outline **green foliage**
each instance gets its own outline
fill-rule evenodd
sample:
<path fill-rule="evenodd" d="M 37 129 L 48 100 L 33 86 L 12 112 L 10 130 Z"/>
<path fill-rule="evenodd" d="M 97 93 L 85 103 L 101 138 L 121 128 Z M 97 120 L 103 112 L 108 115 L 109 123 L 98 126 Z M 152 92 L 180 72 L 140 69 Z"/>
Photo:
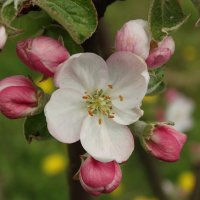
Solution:
<path fill-rule="evenodd" d="M 162 68 L 158 68 L 158 69 L 151 70 L 149 71 L 150 77 L 149 85 L 148 86 L 148 90 L 146 95 L 151 96 L 155 95 L 161 92 L 165 89 L 166 86 L 163 80 L 164 78 L 164 70 Z"/>
<path fill-rule="evenodd" d="M 14 8 L 14 7 L 13 3 L 7 4 L 9 3 L 6 3 L 2 5 L 0 12 L 0 24 L 4 24 L 2 25 L 6 26 L 6 29 L 9 36 L 12 36 L 20 34 L 23 31 L 21 30 L 16 28 L 11 25 L 12 21 L 17 17 L 17 12 Z"/>
<path fill-rule="evenodd" d="M 97 25 L 97 14 L 93 4 L 91 0 L 84 0 L 86 1 L 78 0 L 33 0 L 33 3 L 37 5 L 44 10 L 55 20 L 63 26 L 69 33 L 73 40 L 79 44 L 83 42 L 93 34 L 96 29 Z"/>
<path fill-rule="evenodd" d="M 176 30 L 187 20 L 189 16 L 186 16 L 183 12 L 178 0 L 153 0 L 149 13 L 149 21 L 153 39 L 157 41 L 159 41 L 170 32 Z"/>
<path fill-rule="evenodd" d="M 47 128 L 47 124 L 45 116 L 43 112 L 39 114 L 29 117 L 26 118 L 24 125 L 24 132 L 26 139 L 29 142 L 27 143 L 31 143 L 33 139 L 38 140 L 44 140 L 50 138 L 50 135 Z"/>

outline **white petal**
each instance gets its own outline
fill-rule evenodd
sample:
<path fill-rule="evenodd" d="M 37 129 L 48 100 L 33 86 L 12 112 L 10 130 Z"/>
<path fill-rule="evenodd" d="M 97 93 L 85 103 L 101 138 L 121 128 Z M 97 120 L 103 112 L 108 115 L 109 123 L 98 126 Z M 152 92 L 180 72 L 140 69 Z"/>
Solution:
<path fill-rule="evenodd" d="M 148 84 L 149 80 L 149 75 L 147 69 L 146 63 L 139 57 L 129 52 L 116 52 L 109 57 L 107 61 L 109 74 L 109 78 L 110 84 L 112 84 L 114 89 L 110 89 L 109 94 L 110 95 L 111 95 L 113 105 L 119 109 L 125 110 L 129 108 L 133 108 L 139 106 L 147 91 Z M 119 95 L 123 97 L 123 101 L 120 101 Z"/>
<path fill-rule="evenodd" d="M 83 125 L 81 131 L 80 140 L 85 150 L 93 157 L 97 160 L 101 161 L 102 162 L 108 162 L 114 160 L 119 163 L 123 162 L 127 160 L 131 154 L 134 148 L 134 142 L 133 137 L 128 127 L 115 123 L 112 119 L 108 119 L 104 118 L 103 117 L 102 122 L 101 126 L 98 122 L 98 117 L 94 116 L 92 117 L 88 117 L 84 120 Z"/>
<path fill-rule="evenodd" d="M 87 114 L 87 113 L 84 102 L 83 103 L 81 93 L 71 89 L 59 89 L 53 93 L 50 100 L 45 107 L 45 114 L 47 122 L 48 129 L 51 135 L 61 142 L 66 143 L 72 143 L 78 141 L 80 138 L 80 132 L 82 124 L 83 121 Z"/>
<path fill-rule="evenodd" d="M 72 56 L 60 66 L 60 69 L 56 72 L 55 77 L 55 85 L 61 88 L 70 88 L 78 90 L 82 92 L 92 92 L 97 89 L 103 89 L 108 81 L 108 72 L 106 62 L 99 56 L 95 54 L 91 53 L 79 53 L 81 54 L 76 54 Z"/>
<path fill-rule="evenodd" d="M 139 109 L 141 108 L 136 108 L 125 110 L 120 110 L 114 107 L 113 110 L 115 114 L 113 120 L 118 123 L 124 125 L 128 125 L 133 123 L 137 121 L 138 121 L 138 120 L 143 114 L 143 110 Z"/>

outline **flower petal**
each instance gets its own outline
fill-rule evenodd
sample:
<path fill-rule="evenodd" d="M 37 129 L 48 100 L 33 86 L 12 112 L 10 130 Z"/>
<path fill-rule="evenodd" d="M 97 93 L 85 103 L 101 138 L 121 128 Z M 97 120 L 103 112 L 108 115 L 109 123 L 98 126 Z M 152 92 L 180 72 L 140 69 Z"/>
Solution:
<path fill-rule="evenodd" d="M 85 54 L 79 53 L 81 54 L 76 54 L 70 57 L 67 61 L 62 64 L 61 64 L 60 68 L 56 74 L 55 78 L 55 82 L 58 87 L 62 88 L 66 88 L 79 89 L 79 91 L 83 92 L 87 91 L 88 92 L 92 92 L 97 89 L 103 89 L 108 81 L 108 74 L 106 62 L 99 56 L 92 53 L 83 53 Z"/>
<path fill-rule="evenodd" d="M 138 120 L 143 114 L 143 110 L 139 109 L 141 108 L 136 108 L 125 110 L 121 110 L 114 107 L 113 110 L 115 114 L 113 120 L 117 123 L 124 125 L 128 125 L 137 121 L 138 121 Z"/>
<path fill-rule="evenodd" d="M 47 121 L 48 128 L 51 135 L 61 142 L 66 143 L 72 143 L 78 141 L 80 138 L 80 132 L 82 124 L 83 121 L 86 116 L 87 113 L 84 102 L 81 101 L 82 95 L 81 97 L 81 93 L 75 90 L 71 89 L 58 89 L 58 90 L 54 92 L 50 100 L 47 104 L 45 108 L 45 113 Z"/>
<path fill-rule="evenodd" d="M 128 109 L 132 108 L 137 107 L 140 105 L 143 98 L 146 93 L 149 79 L 149 75 L 147 69 L 146 63 L 139 57 L 129 52 L 116 52 L 109 57 L 107 61 L 109 74 L 109 80 L 113 87 L 109 92 L 111 96 L 113 105 L 119 109 L 125 110 Z"/>
<path fill-rule="evenodd" d="M 81 131 L 80 140 L 85 150 L 93 157 L 97 160 L 103 162 L 108 162 L 114 160 L 119 163 L 123 162 L 127 160 L 131 154 L 134 148 L 134 140 L 132 135 L 128 127 L 115 123 L 112 119 L 103 118 L 102 120 L 102 124 L 98 124 L 98 117 L 94 116 L 92 117 L 88 117 L 84 120 Z"/>

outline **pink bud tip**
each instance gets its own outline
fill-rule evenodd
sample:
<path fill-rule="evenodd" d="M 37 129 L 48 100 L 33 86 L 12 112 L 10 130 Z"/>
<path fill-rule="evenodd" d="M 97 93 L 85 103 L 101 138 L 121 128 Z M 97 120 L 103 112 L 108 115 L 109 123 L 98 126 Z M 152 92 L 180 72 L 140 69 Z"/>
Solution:
<path fill-rule="evenodd" d="M 35 108 L 36 110 L 38 104 L 37 93 L 36 89 L 32 82 L 27 78 L 21 75 L 18 75 L 14 76 L 8 77 L 0 81 L 0 109 L 1 113 L 2 113 L 9 118 L 14 119 L 24 117 L 35 111 Z"/>
<path fill-rule="evenodd" d="M 109 193 L 115 190 L 119 185 L 121 181 L 122 177 L 122 173 L 119 164 L 114 161 L 106 163 L 103 163 L 96 160 L 91 157 L 88 157 L 82 164 L 80 169 L 80 173 L 79 175 L 81 184 L 86 191 L 92 195 L 97 196 L 103 193 Z"/>
<path fill-rule="evenodd" d="M 145 139 L 145 147 L 149 152 L 151 154 L 158 159 L 169 162 L 174 162 L 178 160 L 179 160 L 180 154 L 184 144 L 185 144 L 186 140 L 186 135 L 180 132 L 176 131 L 173 127 L 166 125 L 159 125 L 153 129 L 150 139 Z"/>
<path fill-rule="evenodd" d="M 39 36 L 41 37 L 32 38 L 28 39 L 18 42 L 16 50 L 18 55 L 22 62 L 32 69 L 41 73 L 46 77 L 52 77 L 56 71 L 59 65 L 68 59 L 69 55 L 68 51 L 56 40 L 46 36 Z"/>
<path fill-rule="evenodd" d="M 148 24 L 148 22 L 140 19 L 136 20 L 132 20 L 124 24 L 122 28 L 117 32 L 115 40 L 115 47 L 117 51 L 128 51 L 133 53 L 139 56 L 144 59 L 145 59 L 148 57 L 149 53 L 151 36 L 150 35 Z"/>
<path fill-rule="evenodd" d="M 7 40 L 7 35 L 6 30 L 4 26 L 0 26 L 0 50 L 2 50 Z"/>
<path fill-rule="evenodd" d="M 175 50 L 175 44 L 173 39 L 171 38 L 173 37 L 165 37 L 162 41 L 157 44 L 158 46 L 150 50 L 150 52 L 148 58 L 147 57 L 146 62 L 149 68 L 156 68 L 163 65 L 163 64 L 167 63 L 173 54 Z"/>

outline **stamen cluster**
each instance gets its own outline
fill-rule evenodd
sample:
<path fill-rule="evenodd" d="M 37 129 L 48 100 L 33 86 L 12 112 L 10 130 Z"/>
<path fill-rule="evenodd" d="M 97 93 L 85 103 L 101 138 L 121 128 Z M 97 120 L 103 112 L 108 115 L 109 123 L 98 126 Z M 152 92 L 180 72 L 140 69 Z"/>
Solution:
<path fill-rule="evenodd" d="M 104 115 L 108 117 L 109 118 L 114 118 L 114 114 L 112 110 L 112 104 L 111 97 L 106 94 L 102 89 L 97 89 L 92 94 L 88 94 L 86 91 L 85 93 L 86 94 L 82 97 L 85 101 L 87 105 L 88 113 L 90 116 L 97 115 L 100 117 L 102 115 Z M 101 125 L 101 120 L 99 122 Z"/>

